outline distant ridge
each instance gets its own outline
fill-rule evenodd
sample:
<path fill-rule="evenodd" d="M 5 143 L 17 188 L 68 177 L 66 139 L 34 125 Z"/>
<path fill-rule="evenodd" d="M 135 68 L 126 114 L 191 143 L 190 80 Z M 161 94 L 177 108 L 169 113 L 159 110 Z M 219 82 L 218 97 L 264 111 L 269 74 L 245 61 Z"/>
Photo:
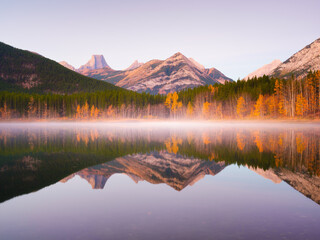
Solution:
<path fill-rule="evenodd" d="M 320 70 L 320 38 L 319 38 L 296 53 L 276 68 L 270 75 L 277 77 L 282 77 L 286 78 L 291 77 L 292 74 L 299 78 L 305 77 L 309 71 L 315 71 Z"/>
<path fill-rule="evenodd" d="M 73 66 L 69 64 L 65 61 L 62 61 L 58 63 L 65 67 L 73 71 L 77 70 L 73 67 Z"/>
<path fill-rule="evenodd" d="M 282 63 L 281 61 L 277 59 L 278 60 L 274 60 L 270 63 L 265 65 L 251 73 L 244 78 L 246 80 L 250 78 L 257 77 L 262 77 L 264 75 L 269 75 Z"/>
<path fill-rule="evenodd" d="M 122 71 L 116 71 L 106 68 L 93 70 L 81 71 L 82 74 L 98 79 L 103 80 L 121 87 L 138 92 L 146 92 L 154 94 L 165 94 L 170 92 L 179 91 L 188 88 L 192 88 L 209 84 L 222 83 L 233 80 L 227 77 L 215 68 L 206 69 L 201 64 L 197 63 L 194 59 L 185 57 L 182 53 L 177 53 L 165 60 L 152 60 L 136 68 Z"/>
<path fill-rule="evenodd" d="M 61 93 L 88 92 L 115 89 L 119 89 L 119 88 L 109 83 L 90 78 L 89 78 L 66 68 L 54 61 L 37 54 L 35 54 L 29 51 L 18 49 L 0 42 L 0 84 L 1 90 L 20 91 L 29 91 L 41 93 L 46 93 L 50 92 L 55 93 Z"/>
<path fill-rule="evenodd" d="M 110 68 L 108 64 L 106 62 L 103 55 L 92 55 L 91 58 L 86 64 L 81 66 L 78 70 L 79 71 L 86 69 L 92 70 L 97 69 L 105 68 L 106 67 Z"/>
<path fill-rule="evenodd" d="M 141 63 L 137 61 L 139 60 L 135 60 L 129 67 L 124 70 L 126 71 L 133 70 L 143 65 L 145 63 Z"/>

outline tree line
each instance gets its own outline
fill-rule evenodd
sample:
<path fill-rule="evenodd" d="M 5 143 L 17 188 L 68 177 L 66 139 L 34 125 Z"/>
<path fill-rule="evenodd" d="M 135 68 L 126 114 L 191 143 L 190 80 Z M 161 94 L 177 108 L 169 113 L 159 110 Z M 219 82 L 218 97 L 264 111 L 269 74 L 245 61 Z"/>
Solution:
<path fill-rule="evenodd" d="M 87 93 L 62 94 L 45 94 L 14 92 L 4 91 L 0 92 L 0 113 L 2 119 L 22 118 L 39 119 L 55 119 L 59 118 L 82 119 L 150 118 L 195 119 L 268 119 L 291 118 L 308 118 L 312 119 L 319 118 L 320 106 L 320 71 L 311 72 L 303 79 L 298 79 L 293 76 L 289 79 L 281 79 L 266 76 L 233 82 L 198 87 L 164 95 L 154 95 L 117 89 Z"/>

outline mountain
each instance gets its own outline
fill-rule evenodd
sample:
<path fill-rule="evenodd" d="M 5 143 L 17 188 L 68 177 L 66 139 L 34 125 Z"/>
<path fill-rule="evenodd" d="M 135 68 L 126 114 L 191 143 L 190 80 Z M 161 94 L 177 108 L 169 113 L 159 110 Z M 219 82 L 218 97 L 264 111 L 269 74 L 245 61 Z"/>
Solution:
<path fill-rule="evenodd" d="M 135 60 L 129 67 L 124 70 L 126 71 L 133 70 L 143 65 L 145 63 L 141 63 L 137 61 L 139 60 Z"/>
<path fill-rule="evenodd" d="M 189 58 L 189 59 L 198 69 L 203 70 L 205 69 L 205 67 L 196 61 L 192 58 Z"/>
<path fill-rule="evenodd" d="M 313 71 L 320 70 L 320 38 L 305 47 L 301 50 L 293 55 L 288 59 L 277 67 L 271 74 L 276 77 L 282 77 L 287 78 L 294 74 L 296 77 L 301 78 L 305 77 L 309 71 Z"/>
<path fill-rule="evenodd" d="M 246 80 L 250 78 L 257 77 L 262 77 L 264 75 L 270 75 L 282 62 L 279 60 L 274 60 L 270 63 L 265 65 L 251 73 L 244 78 Z"/>
<path fill-rule="evenodd" d="M 220 83 L 224 84 L 226 82 L 230 82 L 234 81 L 232 79 L 227 77 L 218 70 L 214 68 L 209 68 L 211 69 L 204 69 L 204 71 L 207 75 L 213 79 L 214 79 Z"/>
<path fill-rule="evenodd" d="M 194 61 L 189 59 L 180 53 L 177 53 L 165 60 L 152 60 L 135 69 L 128 71 L 110 71 L 110 69 L 103 69 L 99 71 L 91 70 L 84 73 L 85 75 L 112 83 L 120 87 L 139 92 L 146 92 L 154 94 L 163 94 L 203 85 L 219 83 L 226 81 L 233 81 L 215 69 L 206 69 L 201 65 Z"/>
<path fill-rule="evenodd" d="M 65 67 L 73 71 L 77 70 L 73 67 L 73 66 L 69 64 L 65 61 L 62 61 L 58 63 Z"/>
<path fill-rule="evenodd" d="M 51 92 L 56 93 L 90 92 L 100 90 L 119 89 L 111 84 L 84 76 L 68 69 L 62 66 L 58 63 L 54 61 L 37 54 L 35 54 L 29 51 L 21 50 L 0 42 L 0 90 L 19 91 L 29 91 L 41 93 Z"/>
<path fill-rule="evenodd" d="M 139 181 L 144 180 L 154 184 L 164 183 L 178 191 L 180 191 L 186 187 L 194 184 L 206 175 L 215 175 L 225 168 L 225 164 L 223 162 L 217 163 L 215 162 L 205 161 L 198 159 L 190 159 L 163 151 L 155 152 L 148 154 L 137 154 L 119 158 L 109 162 L 82 170 L 66 178 L 61 180 L 61 182 L 66 182 L 74 176 L 77 175 L 87 180 L 93 188 L 102 189 L 109 178 L 114 174 L 121 173 L 127 175 L 137 183 Z"/>
<path fill-rule="evenodd" d="M 106 62 L 103 55 L 92 55 L 91 58 L 86 64 L 81 66 L 78 70 L 79 71 L 87 69 L 93 70 L 94 69 L 109 68 L 110 68 Z"/>

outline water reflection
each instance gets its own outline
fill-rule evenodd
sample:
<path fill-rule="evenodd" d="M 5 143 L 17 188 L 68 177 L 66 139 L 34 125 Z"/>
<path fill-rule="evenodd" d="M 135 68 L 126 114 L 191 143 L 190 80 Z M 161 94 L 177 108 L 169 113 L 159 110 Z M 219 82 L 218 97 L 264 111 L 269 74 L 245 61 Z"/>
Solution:
<path fill-rule="evenodd" d="M 276 183 L 285 181 L 297 190 L 314 201 L 320 204 L 320 162 L 319 158 L 320 132 L 318 125 L 312 125 L 305 127 L 297 125 L 249 126 L 245 125 L 235 126 L 216 125 L 202 126 L 190 125 L 172 126 L 163 125 L 151 126 L 126 124 L 114 125 L 93 124 L 89 125 L 83 124 L 76 125 L 71 124 L 2 125 L 0 129 L 0 178 L 1 184 L 0 189 L 2 202 L 16 196 L 35 191 L 59 181 L 66 181 L 76 174 L 87 179 L 94 188 L 102 188 L 110 176 L 116 173 L 124 173 L 131 177 L 135 182 L 145 180 L 151 183 L 164 183 L 179 191 L 203 178 L 206 174 L 215 175 L 231 164 L 243 166 Z"/>
<path fill-rule="evenodd" d="M 320 203 L 319 159 L 320 129 L 318 125 L 248 124 L 192 124 L 110 123 L 81 124 L 77 123 L 55 124 L 39 123 L 35 124 L 0 124 L 0 236 L 4 239 L 191 239 L 276 239 L 280 238 L 295 239 L 317 239 L 319 235 Z"/>
<path fill-rule="evenodd" d="M 226 163 L 222 162 L 217 163 L 213 162 L 200 160 L 201 159 L 188 158 L 165 151 L 158 152 L 154 152 L 147 154 L 137 154 L 125 156 L 106 163 L 82 170 L 63 179 L 62 182 L 65 182 L 77 175 L 87 180 L 91 184 L 92 188 L 99 189 L 103 189 L 106 182 L 112 175 L 119 173 L 129 176 L 133 181 L 137 183 L 144 180 L 150 183 L 155 184 L 164 183 L 178 191 L 180 191 L 190 184 L 191 186 L 206 175 L 210 175 L 214 176 L 224 169 Z"/>

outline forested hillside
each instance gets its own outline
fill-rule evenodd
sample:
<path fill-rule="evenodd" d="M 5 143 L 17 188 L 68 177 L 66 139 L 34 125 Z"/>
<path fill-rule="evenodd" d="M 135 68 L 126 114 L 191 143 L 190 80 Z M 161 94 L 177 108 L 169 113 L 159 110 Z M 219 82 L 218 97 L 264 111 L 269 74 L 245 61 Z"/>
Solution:
<path fill-rule="evenodd" d="M 87 92 L 102 91 L 112 89 L 121 89 L 111 84 L 87 77 L 70 70 L 51 60 L 37 54 L 28 51 L 17 49 L 15 48 L 0 42 L 0 89 L 3 90 L 28 92 L 39 93 L 45 93 L 52 92 L 50 93 L 68 94 L 78 92 Z"/>

